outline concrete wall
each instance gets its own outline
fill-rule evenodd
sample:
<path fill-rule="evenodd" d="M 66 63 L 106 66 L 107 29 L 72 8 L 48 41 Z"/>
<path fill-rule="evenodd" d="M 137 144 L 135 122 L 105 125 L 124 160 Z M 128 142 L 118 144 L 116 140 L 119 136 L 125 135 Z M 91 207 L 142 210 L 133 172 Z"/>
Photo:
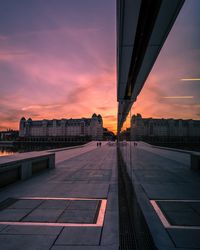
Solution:
<path fill-rule="evenodd" d="M 35 174 L 46 169 L 51 169 L 55 168 L 55 154 L 53 153 L 47 153 L 46 155 L 38 156 L 27 158 L 27 154 L 23 160 L 23 158 L 19 159 L 13 158 L 13 162 L 9 157 L 7 157 L 8 159 L 7 163 L 4 156 L 4 162 L 0 164 L 0 187 L 2 187 L 15 182 L 19 180 L 25 180 L 32 177 Z"/>

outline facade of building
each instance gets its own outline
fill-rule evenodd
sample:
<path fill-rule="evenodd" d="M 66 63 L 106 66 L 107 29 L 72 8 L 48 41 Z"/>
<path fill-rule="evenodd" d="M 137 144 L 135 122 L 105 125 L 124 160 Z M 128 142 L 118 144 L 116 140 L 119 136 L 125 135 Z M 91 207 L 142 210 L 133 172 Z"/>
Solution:
<path fill-rule="evenodd" d="M 191 120 L 175 119 L 160 119 L 148 118 L 144 118 L 139 114 L 135 115 L 133 115 L 131 121 L 131 139 L 134 140 L 143 140 L 147 139 L 152 140 L 156 139 L 175 140 L 181 139 L 181 138 L 186 140 L 190 139 L 191 140 L 199 140 L 200 136 L 200 120 L 195 120 L 189 119 Z"/>
<path fill-rule="evenodd" d="M 0 141 L 13 141 L 17 139 L 19 135 L 19 131 L 10 129 L 9 129 L 5 131 L 0 131 Z"/>
<path fill-rule="evenodd" d="M 103 136 L 103 121 L 101 115 L 93 114 L 91 118 L 72 119 L 67 119 L 55 120 L 57 119 L 49 120 L 40 120 L 34 121 L 30 118 L 26 120 L 23 116 L 20 121 L 19 128 L 19 137 L 24 139 L 29 138 L 42 138 L 40 139 L 47 138 L 63 138 L 67 139 L 74 138 L 86 138 L 92 140 L 102 140 Z"/>

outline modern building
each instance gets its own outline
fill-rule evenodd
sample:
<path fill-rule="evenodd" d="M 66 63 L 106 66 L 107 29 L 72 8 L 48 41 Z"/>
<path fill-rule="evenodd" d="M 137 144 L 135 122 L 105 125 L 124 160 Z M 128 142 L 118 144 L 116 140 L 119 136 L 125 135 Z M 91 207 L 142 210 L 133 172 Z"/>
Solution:
<path fill-rule="evenodd" d="M 64 119 L 56 120 L 58 119 L 48 120 L 38 120 L 34 121 L 30 118 L 26 120 L 23 116 L 20 121 L 19 128 L 19 137 L 24 139 L 29 138 L 40 138 L 38 139 L 50 138 L 54 139 L 55 138 L 65 139 L 68 140 L 76 138 L 82 139 L 84 138 L 90 140 L 102 140 L 103 136 L 103 123 L 102 116 L 100 115 L 93 114 L 91 118 L 72 119 Z"/>
<path fill-rule="evenodd" d="M 200 141 L 200 120 L 196 120 L 188 119 L 190 120 L 176 119 L 164 119 L 146 118 L 142 118 L 141 114 L 136 114 L 138 115 L 133 115 L 131 121 L 131 136 L 132 140 L 154 140 L 154 141 L 162 139 L 162 140 L 171 141 L 181 139 L 197 141 Z"/>

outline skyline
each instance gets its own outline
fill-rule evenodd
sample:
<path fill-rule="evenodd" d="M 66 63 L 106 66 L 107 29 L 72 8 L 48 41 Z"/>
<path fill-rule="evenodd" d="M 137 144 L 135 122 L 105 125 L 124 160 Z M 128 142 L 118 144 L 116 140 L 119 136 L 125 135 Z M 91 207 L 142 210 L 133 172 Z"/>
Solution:
<path fill-rule="evenodd" d="M 104 127 L 116 132 L 117 115 L 116 84 L 116 8 L 114 0 L 108 0 L 96 1 L 92 0 L 80 1 L 70 1 L 60 0 L 58 5 L 55 1 L 23 0 L 19 2 L 2 1 L 0 29 L 0 74 L 1 80 L 0 103 L 0 130 L 8 128 L 16 129 L 22 116 L 34 119 L 52 119 L 89 117 L 94 113 L 100 113 L 104 121 Z M 200 57 L 200 35 L 198 29 L 200 22 L 198 11 L 200 4 L 197 0 L 186 1 L 153 68 L 141 93 L 132 109 L 132 113 L 142 113 L 144 117 L 168 117 L 188 119 L 200 119 L 200 83 L 199 79 L 200 75 L 199 69 Z"/>

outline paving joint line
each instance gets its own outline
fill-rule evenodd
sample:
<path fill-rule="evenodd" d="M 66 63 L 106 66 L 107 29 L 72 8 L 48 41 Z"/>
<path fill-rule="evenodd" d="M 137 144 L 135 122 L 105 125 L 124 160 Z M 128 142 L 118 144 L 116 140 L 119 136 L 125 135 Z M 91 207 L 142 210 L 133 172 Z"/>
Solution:
<path fill-rule="evenodd" d="M 52 248 L 55 244 L 57 240 L 63 231 L 64 229 L 64 227 L 62 227 L 62 228 L 56 237 L 54 241 L 49 249 L 49 250 L 52 249 Z"/>

